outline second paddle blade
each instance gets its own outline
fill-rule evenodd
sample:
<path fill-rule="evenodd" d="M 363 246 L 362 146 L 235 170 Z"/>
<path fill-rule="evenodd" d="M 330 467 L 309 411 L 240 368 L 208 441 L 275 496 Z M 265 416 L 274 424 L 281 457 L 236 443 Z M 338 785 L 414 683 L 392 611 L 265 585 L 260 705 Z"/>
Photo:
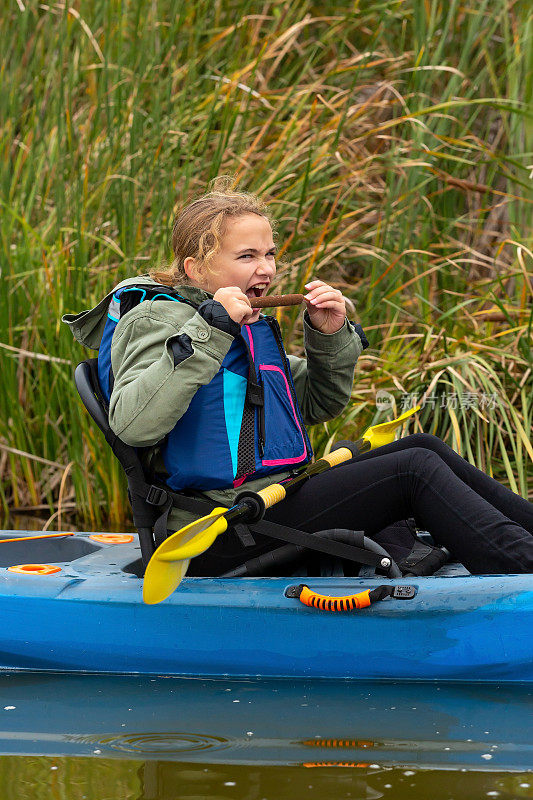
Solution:
<path fill-rule="evenodd" d="M 395 419 L 371 427 L 363 434 L 363 438 L 370 442 L 372 449 L 391 443 L 394 438 L 394 434 L 397 428 L 401 426 L 407 419 L 420 410 L 420 405 L 408 410 Z"/>

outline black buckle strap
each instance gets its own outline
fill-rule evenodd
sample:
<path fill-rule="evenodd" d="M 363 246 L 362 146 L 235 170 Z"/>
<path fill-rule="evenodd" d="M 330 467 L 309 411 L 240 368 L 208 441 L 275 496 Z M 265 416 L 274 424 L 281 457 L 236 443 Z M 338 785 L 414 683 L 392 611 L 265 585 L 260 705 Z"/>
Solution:
<path fill-rule="evenodd" d="M 247 388 L 247 393 L 246 398 L 248 402 L 252 405 L 260 407 L 264 407 L 264 396 L 263 387 L 257 383 L 249 382 Z"/>
<path fill-rule="evenodd" d="M 169 496 L 167 491 L 160 487 L 153 485 L 149 486 L 145 499 L 148 504 L 155 506 L 163 506 L 167 501 Z"/>
<path fill-rule="evenodd" d="M 253 546 L 256 544 L 255 540 L 248 526 L 242 523 L 232 523 L 231 528 L 235 533 L 241 544 L 245 548 Z"/>

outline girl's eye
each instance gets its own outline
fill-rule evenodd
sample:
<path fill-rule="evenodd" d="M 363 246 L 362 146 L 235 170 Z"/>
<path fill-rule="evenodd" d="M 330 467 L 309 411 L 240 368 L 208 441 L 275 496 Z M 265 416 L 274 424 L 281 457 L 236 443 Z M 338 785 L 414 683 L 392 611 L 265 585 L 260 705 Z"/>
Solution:
<path fill-rule="evenodd" d="M 244 258 L 252 257 L 252 255 L 250 254 L 244 254 L 238 257 L 241 259 Z M 267 254 L 270 257 L 275 257 L 276 253 L 275 251 L 272 251 Z"/>

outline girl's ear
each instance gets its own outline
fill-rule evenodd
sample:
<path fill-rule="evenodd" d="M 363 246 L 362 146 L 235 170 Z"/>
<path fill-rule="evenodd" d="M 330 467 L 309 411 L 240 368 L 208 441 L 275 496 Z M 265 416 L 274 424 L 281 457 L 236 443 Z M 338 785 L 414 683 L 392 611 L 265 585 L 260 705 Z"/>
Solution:
<path fill-rule="evenodd" d="M 201 279 L 201 275 L 199 267 L 195 259 L 191 257 L 187 257 L 184 261 L 184 270 L 187 276 L 193 283 L 197 283 Z"/>

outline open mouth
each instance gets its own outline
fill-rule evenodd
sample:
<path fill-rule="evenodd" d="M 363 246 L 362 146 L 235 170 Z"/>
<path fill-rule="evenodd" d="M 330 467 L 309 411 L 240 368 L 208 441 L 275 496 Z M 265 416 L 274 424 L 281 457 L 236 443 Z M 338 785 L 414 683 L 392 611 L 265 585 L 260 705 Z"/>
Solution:
<path fill-rule="evenodd" d="M 250 298 L 260 297 L 265 294 L 269 284 L 258 284 L 246 290 L 246 296 Z"/>

